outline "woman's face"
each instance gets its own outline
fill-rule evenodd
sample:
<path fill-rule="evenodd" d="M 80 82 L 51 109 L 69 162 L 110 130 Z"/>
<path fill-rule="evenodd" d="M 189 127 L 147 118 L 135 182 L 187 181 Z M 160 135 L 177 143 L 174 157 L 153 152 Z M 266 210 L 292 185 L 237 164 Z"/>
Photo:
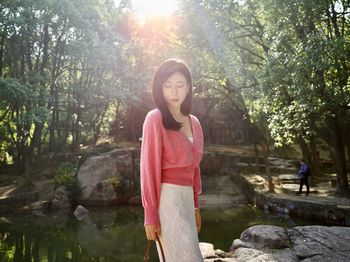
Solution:
<path fill-rule="evenodd" d="M 166 102 L 169 108 L 173 108 L 174 109 L 180 108 L 187 95 L 189 92 L 189 85 L 184 75 L 178 72 L 176 72 L 173 74 L 163 83 L 162 88 L 163 95 Z"/>

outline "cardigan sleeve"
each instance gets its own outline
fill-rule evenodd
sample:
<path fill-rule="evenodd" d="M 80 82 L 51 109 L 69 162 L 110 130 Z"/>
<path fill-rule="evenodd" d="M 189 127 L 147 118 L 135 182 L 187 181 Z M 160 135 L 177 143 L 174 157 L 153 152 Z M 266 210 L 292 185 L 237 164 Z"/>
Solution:
<path fill-rule="evenodd" d="M 201 194 L 202 188 L 201 181 L 200 168 L 199 166 L 195 168 L 194 184 L 193 188 L 194 196 L 194 206 L 195 208 L 199 208 L 199 202 L 198 195 Z"/>
<path fill-rule="evenodd" d="M 160 225 L 158 211 L 160 194 L 161 174 L 162 148 L 162 144 L 161 127 L 160 127 L 156 117 L 148 114 L 143 125 L 143 131 L 141 148 L 140 169 L 140 179 L 142 202 L 144 210 L 144 225 L 152 224 L 156 225 Z"/>
<path fill-rule="evenodd" d="M 195 129 L 196 131 L 199 144 L 198 161 L 198 165 L 195 167 L 194 180 L 193 190 L 194 194 L 194 204 L 195 208 L 199 208 L 199 202 L 198 195 L 201 194 L 202 190 L 202 185 L 200 167 L 199 165 L 201 160 L 203 156 L 204 140 L 203 130 L 202 129 L 199 120 L 195 117 L 194 116 L 195 122 Z"/>

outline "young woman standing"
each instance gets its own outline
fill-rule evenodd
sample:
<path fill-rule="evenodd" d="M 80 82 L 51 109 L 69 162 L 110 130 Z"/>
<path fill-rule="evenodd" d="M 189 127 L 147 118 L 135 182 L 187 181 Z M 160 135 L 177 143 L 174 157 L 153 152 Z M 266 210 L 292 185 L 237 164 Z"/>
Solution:
<path fill-rule="evenodd" d="M 163 62 L 155 72 L 152 83 L 152 94 L 154 102 L 157 108 L 148 113 L 143 124 L 143 132 L 141 150 L 140 175 L 142 202 L 144 209 L 144 222 L 147 239 L 155 241 L 157 235 L 163 247 L 166 262 L 178 261 L 194 262 L 203 261 L 199 247 L 198 236 L 201 226 L 201 218 L 198 201 L 198 196 L 201 192 L 201 179 L 199 166 L 203 153 L 203 134 L 201 126 L 197 118 L 189 114 L 192 106 L 192 79 L 190 71 L 184 63 L 175 59 L 170 59 Z M 159 257 L 162 261 L 158 244 L 157 244 Z"/>

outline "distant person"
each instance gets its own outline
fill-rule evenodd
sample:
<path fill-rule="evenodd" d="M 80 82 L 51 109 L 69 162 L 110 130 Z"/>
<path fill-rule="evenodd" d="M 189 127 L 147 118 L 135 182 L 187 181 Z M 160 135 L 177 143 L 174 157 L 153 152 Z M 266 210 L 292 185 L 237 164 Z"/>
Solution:
<path fill-rule="evenodd" d="M 303 185 L 305 184 L 307 189 L 306 195 L 309 195 L 310 189 L 309 185 L 308 178 L 311 174 L 311 170 L 309 166 L 306 163 L 304 159 L 303 158 L 300 162 L 301 166 L 299 172 L 298 172 L 300 180 L 299 194 L 303 193 L 302 192 Z"/>
<path fill-rule="evenodd" d="M 143 129 L 141 149 L 140 178 L 142 201 L 144 209 L 144 222 L 147 240 L 157 240 L 158 254 L 162 262 L 159 241 L 163 248 L 166 261 L 198 262 L 203 260 L 199 246 L 198 233 L 201 228 L 201 218 L 198 200 L 198 196 L 201 192 L 201 178 L 199 165 L 203 155 L 203 133 L 200 123 L 196 117 L 190 114 L 192 103 L 192 78 L 189 68 L 181 61 L 174 59 L 170 59 L 163 62 L 156 71 L 153 77 L 152 88 L 152 94 L 154 102 L 157 108 L 148 113 L 143 125 Z"/>

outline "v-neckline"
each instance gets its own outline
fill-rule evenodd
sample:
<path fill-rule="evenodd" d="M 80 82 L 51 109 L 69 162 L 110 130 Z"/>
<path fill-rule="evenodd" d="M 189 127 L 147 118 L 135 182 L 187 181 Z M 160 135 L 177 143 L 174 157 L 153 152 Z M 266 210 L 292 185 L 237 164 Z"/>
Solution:
<path fill-rule="evenodd" d="M 183 135 L 187 141 L 193 145 L 194 143 L 194 139 L 195 141 L 194 136 L 194 131 L 192 118 L 190 114 L 188 115 L 190 119 L 190 124 L 192 135 L 192 142 L 189 138 L 183 131 L 179 130 Z"/>

